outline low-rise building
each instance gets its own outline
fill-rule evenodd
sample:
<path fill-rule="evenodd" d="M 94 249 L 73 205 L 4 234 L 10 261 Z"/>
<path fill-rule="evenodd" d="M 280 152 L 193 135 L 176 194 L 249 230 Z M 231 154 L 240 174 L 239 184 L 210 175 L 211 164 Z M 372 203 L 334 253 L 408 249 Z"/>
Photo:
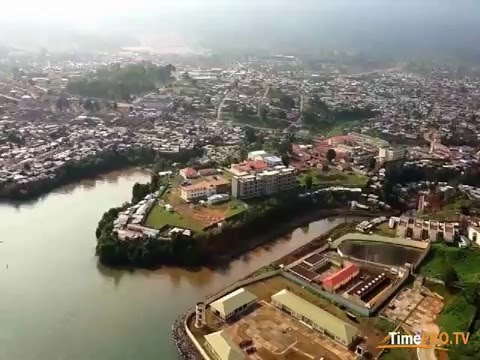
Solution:
<path fill-rule="evenodd" d="M 480 226 L 469 226 L 468 229 L 468 239 L 473 242 L 479 245 L 480 245 Z"/>
<path fill-rule="evenodd" d="M 225 331 L 223 330 L 216 332 L 205 336 L 206 344 L 207 348 L 214 357 L 218 360 L 241 360 L 245 358 L 240 348 L 236 345 Z"/>
<path fill-rule="evenodd" d="M 215 194 L 228 192 L 230 184 L 227 180 L 220 176 L 212 176 L 214 177 L 206 178 L 205 180 L 198 183 L 186 186 L 181 187 L 181 198 L 186 201 L 189 202 L 208 198 Z"/>
<path fill-rule="evenodd" d="M 243 311 L 253 304 L 257 301 L 257 297 L 253 294 L 244 288 L 240 288 L 209 304 L 212 312 L 224 320 L 227 320 L 233 316 Z"/>
<path fill-rule="evenodd" d="M 345 267 L 331 275 L 322 280 L 322 284 L 326 290 L 333 292 L 334 291 L 342 286 L 347 283 L 354 278 L 359 274 L 359 269 L 357 265 L 353 264 L 349 264 L 345 266 Z"/>
<path fill-rule="evenodd" d="M 186 180 L 189 179 L 193 179 L 198 177 L 199 176 L 197 171 L 194 169 L 190 167 L 186 167 L 188 168 L 184 168 L 179 171 L 180 175 Z"/>
<path fill-rule="evenodd" d="M 291 315 L 322 333 L 334 339 L 347 348 L 354 340 L 358 336 L 359 332 L 357 328 L 342 320 L 285 289 L 284 289 L 272 296 L 272 304 L 282 310 Z"/>

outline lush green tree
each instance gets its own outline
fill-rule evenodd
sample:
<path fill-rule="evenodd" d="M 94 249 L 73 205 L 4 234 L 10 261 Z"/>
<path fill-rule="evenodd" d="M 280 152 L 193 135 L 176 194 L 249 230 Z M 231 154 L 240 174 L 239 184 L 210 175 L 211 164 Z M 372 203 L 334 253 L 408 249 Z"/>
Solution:
<path fill-rule="evenodd" d="M 132 203 L 136 203 L 143 199 L 146 195 L 150 193 L 150 184 L 145 184 L 135 183 L 132 189 Z"/>
<path fill-rule="evenodd" d="M 313 184 L 313 178 L 311 174 L 307 174 L 304 179 L 306 189 L 310 190 L 312 188 Z"/>
<path fill-rule="evenodd" d="M 250 144 L 254 143 L 257 141 L 257 137 L 255 129 L 251 127 L 247 126 L 245 129 L 245 134 L 247 143 Z"/>
<path fill-rule="evenodd" d="M 208 106 L 210 106 L 212 104 L 212 100 L 211 96 L 207 94 L 207 95 L 204 96 L 204 103 Z"/>
<path fill-rule="evenodd" d="M 286 109 L 290 109 L 295 107 L 295 100 L 292 96 L 282 93 L 279 98 L 280 104 L 280 106 Z"/>
<path fill-rule="evenodd" d="M 116 65 L 109 66 L 98 69 L 96 72 L 87 74 L 79 79 L 70 80 L 66 87 L 69 92 L 88 97 L 106 98 L 130 101 L 132 94 L 140 94 L 147 91 L 151 91 L 155 90 L 157 84 L 164 84 L 172 79 L 172 72 L 173 66 L 159 66 L 149 63 L 142 63 L 140 64 L 129 64 L 124 66 Z"/>
<path fill-rule="evenodd" d="M 479 358 L 480 350 L 480 330 L 470 334 L 467 345 L 462 342 L 459 344 L 453 346 L 448 353 L 448 358 L 451 360 L 476 360 Z"/>
<path fill-rule="evenodd" d="M 233 116 L 234 118 L 237 115 L 239 107 L 237 103 L 236 102 L 232 102 L 230 105 L 230 109 Z"/>
<path fill-rule="evenodd" d="M 444 270 L 443 279 L 441 279 L 445 282 L 445 286 L 449 288 L 454 288 L 457 286 L 459 279 L 458 275 L 456 271 L 453 266 L 449 263 L 445 262 L 445 266 Z"/>
<path fill-rule="evenodd" d="M 264 104 L 260 105 L 258 109 L 259 113 L 259 115 L 262 121 L 265 121 L 267 117 L 268 112 L 268 108 L 264 105 L 262 105 Z"/>
<path fill-rule="evenodd" d="M 65 95 L 60 95 L 56 101 L 55 105 L 58 110 L 61 111 L 70 107 L 70 105 L 68 99 Z"/>
<path fill-rule="evenodd" d="M 329 149 L 326 154 L 326 156 L 327 160 L 331 163 L 336 157 L 336 153 L 334 149 Z"/>
<path fill-rule="evenodd" d="M 157 171 L 153 171 L 151 176 L 150 187 L 150 192 L 154 192 L 159 189 L 161 179 L 160 176 Z"/>
<path fill-rule="evenodd" d="M 88 98 L 86 99 L 85 99 L 83 103 L 83 107 L 86 111 L 91 112 L 93 112 L 95 110 L 95 106 L 93 100 Z"/>
<path fill-rule="evenodd" d="M 248 151 L 245 147 L 241 147 L 239 153 L 239 160 L 242 161 L 246 160 L 248 155 Z"/>

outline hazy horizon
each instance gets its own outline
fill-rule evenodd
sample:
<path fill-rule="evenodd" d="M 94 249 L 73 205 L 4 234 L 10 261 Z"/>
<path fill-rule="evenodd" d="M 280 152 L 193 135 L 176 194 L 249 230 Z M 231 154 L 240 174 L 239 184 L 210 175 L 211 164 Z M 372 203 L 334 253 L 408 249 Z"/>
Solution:
<path fill-rule="evenodd" d="M 91 42 L 100 48 L 109 44 L 113 46 L 149 46 L 155 48 L 178 46 L 198 46 L 215 49 L 275 49 L 287 51 L 348 50 L 393 54 L 430 52 L 446 55 L 465 52 L 479 56 L 480 50 L 480 2 L 473 0 L 402 0 L 301 0 L 295 3 L 285 0 L 230 1 L 210 0 L 179 0 L 175 1 L 153 0 L 85 0 L 81 3 L 57 0 L 45 0 L 41 3 L 35 0 L 25 0 L 21 3 L 4 4 L 0 18 L 1 24 L 0 45 L 31 47 L 44 47 L 54 50 L 71 47 L 79 49 Z"/>

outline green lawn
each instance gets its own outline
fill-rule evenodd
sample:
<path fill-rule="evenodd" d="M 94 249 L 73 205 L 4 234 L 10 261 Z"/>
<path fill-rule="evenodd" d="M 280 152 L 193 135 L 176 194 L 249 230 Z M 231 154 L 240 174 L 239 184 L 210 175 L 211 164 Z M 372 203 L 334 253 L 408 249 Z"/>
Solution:
<path fill-rule="evenodd" d="M 229 206 L 225 215 L 225 218 L 229 218 L 233 216 L 237 215 L 243 212 L 247 209 L 247 205 L 244 202 L 237 199 L 232 199 L 228 204 Z"/>
<path fill-rule="evenodd" d="M 421 267 L 420 272 L 426 276 L 442 279 L 444 274 L 445 267 L 445 263 L 452 264 L 461 280 L 466 283 L 475 283 L 480 281 L 480 250 L 475 248 L 467 249 L 463 249 L 456 247 L 443 244 L 432 244 L 432 246 L 429 254 Z"/>
<path fill-rule="evenodd" d="M 452 332 L 459 331 L 466 331 L 475 313 L 475 306 L 468 303 L 462 293 L 457 290 L 450 290 L 440 284 L 426 283 L 426 286 L 431 290 L 441 295 L 444 299 L 444 308 L 437 318 L 437 322 L 441 329 L 451 334 Z"/>
<path fill-rule="evenodd" d="M 305 184 L 305 178 L 309 173 L 312 177 L 314 186 L 342 186 L 361 187 L 365 186 L 368 181 L 368 177 L 354 173 L 348 173 L 339 171 L 335 169 L 331 169 L 324 171 L 317 169 L 312 169 L 306 173 L 301 174 L 299 178 L 300 183 L 303 187 Z"/>
<path fill-rule="evenodd" d="M 417 359 L 417 355 L 415 350 L 409 349 L 388 349 L 381 354 L 380 360 L 410 360 Z"/>
<path fill-rule="evenodd" d="M 161 229 L 163 227 L 167 225 L 184 228 L 190 229 L 196 231 L 201 231 L 203 228 L 203 226 L 197 222 L 196 222 L 191 219 L 183 217 L 179 214 L 175 212 L 170 212 L 166 210 L 162 207 L 157 204 L 151 211 L 146 220 L 145 226 L 157 229 Z"/>

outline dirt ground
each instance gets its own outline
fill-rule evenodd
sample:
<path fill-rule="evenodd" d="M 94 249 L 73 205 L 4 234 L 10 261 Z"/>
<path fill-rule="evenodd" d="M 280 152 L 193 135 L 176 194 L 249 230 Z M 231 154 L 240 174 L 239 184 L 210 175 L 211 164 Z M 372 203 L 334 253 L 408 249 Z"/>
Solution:
<path fill-rule="evenodd" d="M 302 324 L 297 320 L 282 312 L 266 302 L 261 302 L 257 308 L 251 313 L 226 329 L 236 344 L 244 340 L 252 339 L 257 350 L 250 358 L 266 360 L 274 359 L 285 360 L 321 359 L 328 360 L 354 359 L 354 355 L 345 348 L 337 343 L 333 340 Z"/>
<path fill-rule="evenodd" d="M 435 323 L 435 319 L 442 310 L 445 302 L 439 297 L 431 293 L 422 287 L 414 287 L 412 288 L 405 288 L 391 301 L 389 305 L 395 305 L 394 310 L 389 306 L 386 307 L 383 312 L 386 317 L 394 321 L 402 321 L 414 331 L 419 330 L 423 327 Z"/>

